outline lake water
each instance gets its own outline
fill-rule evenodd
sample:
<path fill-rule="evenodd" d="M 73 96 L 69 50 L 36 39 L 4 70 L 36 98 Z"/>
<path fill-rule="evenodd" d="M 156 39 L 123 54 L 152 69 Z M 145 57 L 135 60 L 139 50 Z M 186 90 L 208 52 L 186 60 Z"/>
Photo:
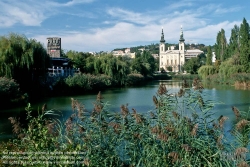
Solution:
<path fill-rule="evenodd" d="M 161 80 L 163 81 L 154 81 L 150 82 L 143 86 L 138 87 L 118 88 L 114 88 L 102 91 L 103 98 L 104 97 L 103 101 L 107 102 L 109 110 L 115 112 L 120 112 L 120 106 L 123 104 L 128 104 L 129 109 L 135 108 L 138 112 L 145 113 L 155 108 L 154 104 L 152 100 L 153 95 L 156 95 L 158 88 L 161 83 L 165 84 L 170 93 L 177 93 L 181 87 L 182 81 Z M 240 110 L 244 111 L 248 111 L 250 104 L 250 90 L 236 90 L 234 87 L 230 86 L 212 85 L 204 82 L 205 88 L 203 92 L 205 93 L 208 99 L 222 103 L 215 106 L 214 109 L 215 112 L 214 117 L 217 118 L 221 115 L 227 116 L 232 121 L 227 121 L 225 125 L 226 130 L 229 131 L 231 127 L 230 122 L 235 120 L 233 111 L 230 107 L 235 106 Z M 79 96 L 59 97 L 54 97 L 46 99 L 36 104 L 32 104 L 33 110 L 41 110 L 42 105 L 46 102 L 48 109 L 60 110 L 63 114 L 66 120 L 72 113 L 71 104 L 71 98 L 77 99 L 79 101 L 84 105 L 86 110 L 91 111 L 93 107 L 93 103 L 96 99 L 98 91 L 91 94 L 84 94 Z M 25 107 L 24 105 L 23 107 L 10 109 L 1 111 L 0 124 L 0 140 L 6 140 L 10 138 L 12 133 L 11 125 L 7 117 L 12 117 L 19 116 L 24 117 Z"/>

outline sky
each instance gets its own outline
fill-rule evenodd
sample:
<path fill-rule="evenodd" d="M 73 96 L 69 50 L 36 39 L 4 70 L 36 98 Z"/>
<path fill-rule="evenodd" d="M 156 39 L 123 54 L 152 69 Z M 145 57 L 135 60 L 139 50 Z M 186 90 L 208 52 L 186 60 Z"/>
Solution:
<path fill-rule="evenodd" d="M 0 36 L 5 36 L 11 33 L 15 33 L 24 35 L 30 39 L 35 39 L 40 42 L 46 47 L 48 37 L 60 37 L 62 42 L 62 49 L 66 52 L 70 50 L 86 52 L 90 52 L 111 51 L 117 48 L 128 48 L 143 45 L 141 46 L 159 43 L 161 36 L 162 29 L 163 29 L 166 43 L 172 43 L 177 44 L 180 36 L 180 30 L 182 26 L 185 42 L 188 43 L 193 43 L 209 45 L 215 45 L 217 33 L 223 28 L 226 33 L 227 40 L 229 40 L 232 28 L 236 25 L 240 26 L 244 17 L 249 24 L 250 14 L 249 10 L 250 4 L 250 0 L 153 0 L 57 0 L 0 0 Z"/>

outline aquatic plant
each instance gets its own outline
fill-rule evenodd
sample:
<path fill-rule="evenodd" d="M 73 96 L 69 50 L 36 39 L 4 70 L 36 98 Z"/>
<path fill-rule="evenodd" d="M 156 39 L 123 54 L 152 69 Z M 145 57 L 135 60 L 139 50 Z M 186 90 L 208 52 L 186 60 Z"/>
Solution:
<path fill-rule="evenodd" d="M 187 82 L 183 82 L 183 86 L 179 92 L 170 94 L 165 85 L 161 84 L 157 92 L 153 97 L 153 102 L 155 105 L 155 109 L 146 113 L 140 112 L 133 108 L 131 109 L 128 104 L 122 104 L 120 112 L 109 112 L 109 105 L 105 100 L 100 92 L 99 92 L 93 105 L 93 111 L 86 111 L 81 103 L 76 99 L 71 98 L 72 113 L 70 117 L 65 121 L 60 118 L 60 112 L 48 109 L 44 106 L 41 112 L 35 117 L 32 116 L 32 110 L 29 105 L 26 109 L 28 113 L 27 121 L 28 123 L 27 128 L 21 126 L 18 122 L 18 118 L 10 118 L 14 132 L 19 138 L 1 145 L 2 151 L 20 151 L 27 152 L 31 151 L 36 152 L 48 151 L 52 153 L 60 152 L 67 153 L 79 152 L 82 154 L 74 154 L 74 157 L 72 166 L 174 166 L 178 167 L 181 166 L 248 166 L 248 162 L 249 128 L 249 117 L 245 115 L 234 107 L 232 108 L 238 119 L 232 132 L 236 137 L 234 144 L 224 138 L 225 134 L 224 125 L 228 118 L 222 115 L 219 119 L 213 118 L 213 108 L 216 103 L 210 100 L 206 100 L 201 82 L 196 78 L 192 84 L 192 88 L 187 88 Z M 47 162 L 56 162 L 48 158 L 50 155 L 45 155 Z M 28 157 L 27 161 L 31 161 L 35 156 Z M 61 158 L 67 158 L 65 154 L 58 156 Z"/>

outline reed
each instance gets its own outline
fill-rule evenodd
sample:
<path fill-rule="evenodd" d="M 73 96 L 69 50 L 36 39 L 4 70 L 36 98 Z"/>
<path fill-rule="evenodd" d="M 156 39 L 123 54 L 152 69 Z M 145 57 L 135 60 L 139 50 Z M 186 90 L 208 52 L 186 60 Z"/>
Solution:
<path fill-rule="evenodd" d="M 82 163 L 71 166 L 135 166 L 143 167 L 152 166 L 171 166 L 175 167 L 184 166 L 236 166 L 248 166 L 249 131 L 249 117 L 242 112 L 233 108 L 237 118 L 233 131 L 237 141 L 233 143 L 225 139 L 224 123 L 230 119 L 222 115 L 219 119 L 213 119 L 213 108 L 216 103 L 209 100 L 205 100 L 203 93 L 203 87 L 198 79 L 194 79 L 193 88 L 188 89 L 179 94 L 169 94 L 165 85 L 160 85 L 158 90 L 153 97 L 153 102 L 157 108 L 147 113 L 138 112 L 134 107 L 130 109 L 129 104 L 121 105 L 121 110 L 116 112 L 110 112 L 108 106 L 109 104 L 105 102 L 101 92 L 99 92 L 94 102 L 92 111 L 86 111 L 83 104 L 75 99 L 71 99 L 72 113 L 70 117 L 65 121 L 61 119 L 60 112 L 52 110 L 48 110 L 48 107 L 43 107 L 41 113 L 35 117 L 31 116 L 33 111 L 30 106 L 27 107 L 28 117 L 27 116 L 28 128 L 21 127 L 18 118 L 9 118 L 13 126 L 13 131 L 17 136 L 23 133 L 23 136 L 11 141 L 2 144 L 0 147 L 3 151 L 29 151 L 40 152 L 44 151 L 57 152 L 81 152 L 82 154 L 80 158 Z M 226 155 L 233 155 L 228 159 Z M 27 161 L 32 161 L 31 157 Z"/>

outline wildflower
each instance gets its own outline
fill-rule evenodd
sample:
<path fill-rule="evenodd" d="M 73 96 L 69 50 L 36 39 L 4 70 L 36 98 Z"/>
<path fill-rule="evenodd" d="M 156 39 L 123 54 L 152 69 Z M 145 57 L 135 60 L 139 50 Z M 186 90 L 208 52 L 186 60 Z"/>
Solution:
<path fill-rule="evenodd" d="M 174 118 L 179 119 L 180 118 L 180 114 L 174 111 L 172 113 L 174 117 Z"/>
<path fill-rule="evenodd" d="M 168 135 L 164 133 L 161 131 L 157 136 L 157 138 L 165 142 L 167 142 L 168 138 Z"/>
<path fill-rule="evenodd" d="M 166 130 L 170 132 L 174 132 L 175 130 L 174 126 L 173 128 L 172 125 L 169 125 L 165 127 Z"/>
<path fill-rule="evenodd" d="M 223 137 L 223 135 L 221 135 L 217 138 L 217 142 L 216 142 L 218 147 L 222 148 L 220 147 L 222 147 L 222 142 L 221 141 Z"/>
<path fill-rule="evenodd" d="M 151 119 L 152 117 L 153 119 L 156 118 L 155 114 L 152 112 L 150 112 Z"/>
<path fill-rule="evenodd" d="M 181 88 L 178 93 L 177 95 L 178 97 L 182 97 L 185 93 L 185 91 Z"/>
<path fill-rule="evenodd" d="M 200 106 L 204 106 L 204 102 L 202 97 L 199 95 L 198 100 L 198 101 L 200 105 Z"/>
<path fill-rule="evenodd" d="M 191 136 L 195 136 L 198 129 L 198 124 L 195 124 L 191 132 Z"/>
<path fill-rule="evenodd" d="M 125 105 L 121 105 L 121 114 L 124 116 L 122 117 L 126 117 L 129 113 L 128 107 L 127 109 L 128 103 L 125 107 Z"/>
<path fill-rule="evenodd" d="M 161 95 L 166 94 L 168 92 L 165 85 L 164 84 L 160 84 L 158 91 L 158 94 Z"/>
<path fill-rule="evenodd" d="M 236 117 L 237 120 L 240 116 L 240 113 L 238 109 L 234 106 L 232 106 L 232 109 Z"/>
<path fill-rule="evenodd" d="M 250 167 L 247 163 L 248 162 L 243 161 L 241 162 L 238 164 L 237 163 L 237 167 Z"/>
<path fill-rule="evenodd" d="M 179 156 L 180 155 L 176 152 L 171 152 L 168 154 L 168 158 L 169 156 L 172 160 L 172 163 L 176 162 L 178 160 Z"/>
<path fill-rule="evenodd" d="M 244 147 L 240 147 L 235 150 L 235 155 L 236 159 L 243 158 L 245 159 L 245 153 L 249 152 L 248 151 L 248 149 Z"/>
<path fill-rule="evenodd" d="M 83 161 L 84 165 L 89 166 L 90 166 L 90 161 L 88 159 L 84 159 L 84 163 Z"/>
<path fill-rule="evenodd" d="M 136 123 L 141 123 L 142 122 L 142 118 L 141 115 L 137 114 L 136 110 L 133 108 L 132 109 L 133 113 L 132 114 L 135 119 L 136 119 Z"/>
<path fill-rule="evenodd" d="M 236 125 L 236 129 L 239 130 L 243 129 L 245 126 L 249 124 L 249 121 L 245 120 L 247 119 L 243 119 L 239 121 Z"/>
<path fill-rule="evenodd" d="M 17 135 L 21 133 L 22 128 L 21 127 L 20 120 L 19 122 L 20 119 L 17 120 L 17 119 L 13 117 L 9 117 L 8 119 L 9 119 L 12 125 L 13 129 L 13 131 L 12 129 L 13 133 Z"/>
<path fill-rule="evenodd" d="M 102 111 L 103 107 L 103 105 L 99 103 L 95 104 L 94 105 L 94 111 L 92 112 L 96 113 L 100 113 Z"/>
<path fill-rule="evenodd" d="M 67 133 L 71 132 L 73 129 L 73 118 L 75 115 L 76 114 L 72 114 L 66 121 L 65 126 L 66 124 L 66 129 Z"/>
<path fill-rule="evenodd" d="M 75 106 L 76 100 L 72 98 L 71 97 L 71 101 L 72 111 L 76 110 L 75 109 Z"/>
<path fill-rule="evenodd" d="M 193 81 L 192 85 L 195 91 L 196 90 L 202 91 L 202 89 L 204 89 L 201 83 L 198 79 L 199 78 L 195 78 Z"/>
<path fill-rule="evenodd" d="M 109 126 L 113 127 L 114 131 L 114 132 L 118 134 L 120 131 L 120 124 L 114 122 L 110 122 L 112 123 L 109 123 Z"/>
<path fill-rule="evenodd" d="M 153 96 L 153 101 L 156 107 L 157 109 L 158 107 L 158 101 L 156 97 L 157 96 Z"/>
<path fill-rule="evenodd" d="M 160 132 L 160 128 L 158 126 L 154 126 L 156 127 L 151 128 L 151 133 L 159 134 L 158 133 Z"/>
<path fill-rule="evenodd" d="M 101 102 L 101 99 L 103 99 L 103 95 L 102 97 L 101 92 L 100 90 L 97 95 L 97 99 L 95 99 L 99 102 Z"/>
<path fill-rule="evenodd" d="M 193 149 L 187 144 L 182 144 L 181 147 L 187 152 L 189 152 Z"/>
<path fill-rule="evenodd" d="M 141 139 L 141 134 L 139 133 L 135 133 L 133 134 L 134 138 L 139 139 Z"/>
<path fill-rule="evenodd" d="M 47 104 L 44 104 L 42 107 L 42 112 L 43 114 L 46 109 L 47 111 Z"/>
<path fill-rule="evenodd" d="M 228 117 L 224 116 L 220 116 L 219 121 L 219 127 L 222 129 L 224 125 L 224 122 L 229 119 Z"/>
<path fill-rule="evenodd" d="M 218 125 L 214 122 L 213 123 L 213 127 L 214 129 L 218 129 Z"/>

